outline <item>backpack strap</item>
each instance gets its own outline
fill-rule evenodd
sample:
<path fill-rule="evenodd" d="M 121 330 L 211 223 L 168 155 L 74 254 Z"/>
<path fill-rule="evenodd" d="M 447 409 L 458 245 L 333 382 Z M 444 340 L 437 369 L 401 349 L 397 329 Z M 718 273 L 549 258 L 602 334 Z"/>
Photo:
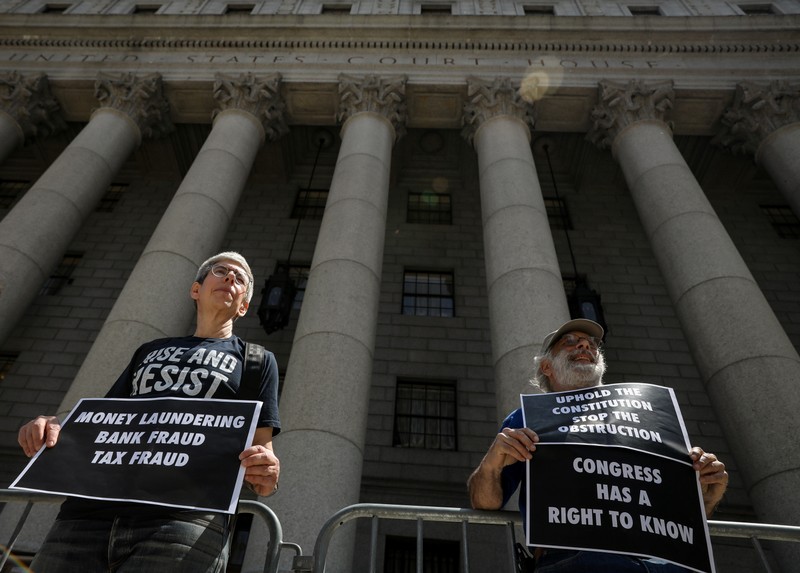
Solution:
<path fill-rule="evenodd" d="M 253 343 L 245 342 L 245 361 L 243 366 L 242 377 L 239 388 L 238 398 L 244 400 L 257 400 L 261 383 L 261 374 L 264 368 L 266 359 L 266 350 L 263 346 Z"/>

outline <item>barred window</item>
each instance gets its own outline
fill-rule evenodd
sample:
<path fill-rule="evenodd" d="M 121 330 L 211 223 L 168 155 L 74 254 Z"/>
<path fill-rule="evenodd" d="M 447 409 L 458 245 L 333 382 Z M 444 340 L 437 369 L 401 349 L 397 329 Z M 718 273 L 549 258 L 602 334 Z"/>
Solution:
<path fill-rule="evenodd" d="M 551 197 L 545 197 L 544 200 L 550 228 L 554 230 L 556 229 L 567 230 L 572 229 L 572 225 L 566 203 L 563 199 Z"/>
<path fill-rule="evenodd" d="M 11 207 L 32 185 L 30 182 L 24 181 L 2 180 L 4 181 L 0 181 L 0 208 L 6 209 Z"/>
<path fill-rule="evenodd" d="M 0 355 L 0 384 L 4 381 L 18 357 L 18 353 L 14 353 L 2 352 Z"/>
<path fill-rule="evenodd" d="M 800 238 L 800 221 L 788 205 L 760 205 L 762 212 L 768 219 L 780 238 L 789 239 L 796 239 Z"/>
<path fill-rule="evenodd" d="M 456 450 L 456 393 L 455 382 L 402 381 L 398 379 L 396 391 L 393 446 L 399 447 L 450 450 Z"/>
<path fill-rule="evenodd" d="M 98 205 L 96 211 L 109 213 L 113 211 L 119 201 L 128 188 L 128 184 L 111 184 Z"/>
<path fill-rule="evenodd" d="M 451 195 L 447 193 L 417 192 L 409 192 L 407 202 L 407 223 L 414 223 L 439 224 L 452 224 L 452 208 Z"/>
<path fill-rule="evenodd" d="M 406 271 L 404 275 L 402 314 L 407 315 L 441 317 L 454 317 L 454 303 L 453 274 L 444 272 Z"/>
<path fill-rule="evenodd" d="M 305 292 L 307 286 L 310 269 L 310 265 L 291 265 L 289 268 L 289 275 L 296 287 L 295 295 L 292 308 L 297 310 L 301 308 Z"/>
<path fill-rule="evenodd" d="M 292 218 L 313 219 L 321 219 L 323 215 L 329 192 L 329 189 L 305 189 L 299 191 L 291 216 Z"/>
<path fill-rule="evenodd" d="M 67 253 L 63 258 L 61 263 L 53 274 L 49 277 L 40 290 L 40 295 L 55 295 L 66 285 L 71 284 L 72 280 L 71 275 L 82 259 L 82 254 L 76 253 Z"/>

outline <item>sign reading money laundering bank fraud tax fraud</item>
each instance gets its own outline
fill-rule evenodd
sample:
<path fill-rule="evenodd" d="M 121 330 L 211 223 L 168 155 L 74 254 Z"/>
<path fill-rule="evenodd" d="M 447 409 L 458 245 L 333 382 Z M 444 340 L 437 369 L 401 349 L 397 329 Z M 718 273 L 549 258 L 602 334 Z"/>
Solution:
<path fill-rule="evenodd" d="M 527 506 L 526 541 L 530 546 L 621 553 L 666 560 L 698 572 L 714 573 L 714 562 L 699 481 L 689 456 L 690 443 L 673 389 L 648 384 L 622 383 L 570 391 L 521 396 L 524 423 L 541 437 L 532 458 L 527 464 Z"/>
<path fill-rule="evenodd" d="M 14 489 L 53 493 L 102 500 L 137 502 L 185 508 L 234 513 L 243 481 L 244 471 L 237 456 L 252 443 L 261 406 L 259 401 L 156 398 L 152 399 L 82 399 L 64 420 L 57 444 L 50 448 L 42 447 L 10 487 Z"/>

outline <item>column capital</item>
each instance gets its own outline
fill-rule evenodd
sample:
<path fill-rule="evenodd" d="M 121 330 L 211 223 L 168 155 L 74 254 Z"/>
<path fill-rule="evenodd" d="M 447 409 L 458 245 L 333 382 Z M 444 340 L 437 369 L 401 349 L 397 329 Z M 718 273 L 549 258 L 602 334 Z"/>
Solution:
<path fill-rule="evenodd" d="M 472 144 L 475 134 L 480 126 L 487 120 L 499 116 L 509 116 L 520 119 L 532 131 L 535 119 L 532 106 L 521 96 L 519 88 L 515 85 L 509 77 L 498 77 L 492 80 L 471 77 L 467 79 L 468 98 L 463 108 L 462 125 L 462 136 Z"/>
<path fill-rule="evenodd" d="M 243 111 L 253 115 L 261 125 L 266 136 L 270 141 L 274 141 L 286 134 L 289 130 L 286 120 L 285 103 L 280 93 L 282 77 L 278 72 L 258 79 L 251 73 L 242 74 L 236 77 L 218 73 L 215 77 L 213 96 L 219 107 L 213 111 L 212 117 L 216 117 L 221 112 L 232 109 Z"/>
<path fill-rule="evenodd" d="M 591 113 L 593 125 L 586 138 L 602 149 L 610 147 L 618 134 L 626 127 L 640 121 L 662 121 L 671 131 L 672 125 L 667 119 L 668 112 L 672 108 L 674 98 L 673 81 L 667 81 L 651 83 L 635 80 L 625 83 L 602 80 L 599 84 L 599 101 Z"/>
<path fill-rule="evenodd" d="M 46 136 L 64 129 L 65 123 L 59 111 L 60 107 L 56 99 L 52 96 L 47 77 L 43 74 L 23 75 L 16 71 L 0 73 L 0 110 L 6 113 L 15 120 L 25 140 L 38 136 Z"/>
<path fill-rule="evenodd" d="M 714 138 L 713 142 L 728 148 L 735 153 L 750 153 L 755 154 L 762 141 L 773 132 L 785 126 L 800 122 L 800 84 L 790 84 L 779 79 L 768 84 L 762 84 L 746 81 L 737 85 L 733 103 L 724 113 L 721 119 L 722 131 Z"/>
<path fill-rule="evenodd" d="M 395 129 L 395 140 L 401 139 L 405 132 L 405 125 L 408 118 L 406 104 L 405 92 L 407 77 L 403 76 L 384 77 L 373 75 L 358 77 L 341 74 L 339 78 L 339 88 L 340 101 L 337 119 L 342 122 L 360 112 L 372 112 L 384 116 Z"/>
<path fill-rule="evenodd" d="M 170 133 L 174 128 L 169 117 L 169 103 L 164 95 L 161 75 L 156 73 L 148 74 L 140 77 L 132 73 L 118 74 L 111 74 L 100 72 L 95 82 L 95 96 L 100 103 L 101 108 L 113 108 L 131 119 L 138 127 L 143 137 L 159 137 Z"/>

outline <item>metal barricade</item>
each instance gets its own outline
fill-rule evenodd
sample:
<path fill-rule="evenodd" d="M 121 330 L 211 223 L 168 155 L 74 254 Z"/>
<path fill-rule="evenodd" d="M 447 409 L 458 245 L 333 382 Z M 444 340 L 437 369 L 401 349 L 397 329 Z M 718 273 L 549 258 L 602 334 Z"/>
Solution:
<path fill-rule="evenodd" d="M 453 523 L 460 525 L 461 572 L 469 573 L 469 548 L 467 538 L 467 525 L 491 525 L 504 527 L 510 573 L 514 571 L 515 527 L 521 526 L 521 518 L 518 512 L 504 511 L 482 511 L 460 508 L 380 504 L 355 504 L 342 509 L 328 519 L 319 532 L 312 555 L 304 555 L 297 544 L 283 541 L 281 524 L 272 510 L 260 502 L 240 499 L 238 513 L 251 513 L 264 521 L 271 538 L 265 554 L 264 573 L 277 573 L 281 554 L 285 548 L 295 551 L 293 571 L 297 573 L 324 573 L 329 546 L 336 531 L 343 525 L 354 520 L 366 518 L 371 519 L 369 573 L 377 573 L 379 523 L 381 519 L 416 522 L 416 573 L 423 573 L 424 522 Z M 800 527 L 757 523 L 708 520 L 710 536 L 750 539 L 766 572 L 771 573 L 771 569 L 760 542 L 761 540 L 800 542 Z M 0 489 L 0 503 L 7 502 L 26 503 L 8 543 L 2 550 L 1 571 L 12 552 L 13 547 L 34 504 L 39 503 L 60 503 L 65 497 L 50 494 Z"/>
<path fill-rule="evenodd" d="M 504 526 L 506 530 L 506 543 L 512 566 L 513 562 L 514 547 L 516 542 L 514 527 L 521 524 L 521 517 L 518 512 L 496 511 L 482 511 L 459 508 L 378 504 L 356 504 L 344 508 L 332 516 L 323 526 L 317 538 L 312 556 L 303 556 L 295 559 L 294 572 L 299 573 L 323 573 L 331 539 L 338 528 L 348 522 L 360 518 L 371 518 L 370 566 L 369 573 L 377 573 L 378 524 L 380 519 L 416 521 L 417 543 L 417 555 L 416 572 L 423 573 L 423 522 L 435 522 L 458 523 L 461 529 L 461 563 L 462 573 L 469 573 L 469 549 L 467 539 L 467 524 L 478 524 Z"/>
<path fill-rule="evenodd" d="M 482 511 L 458 508 L 377 504 L 356 504 L 344 508 L 335 514 L 324 524 L 316 541 L 313 555 L 296 557 L 293 569 L 294 573 L 324 573 L 329 545 L 336 530 L 347 522 L 363 518 L 371 518 L 370 560 L 369 573 L 377 573 L 378 524 L 380 519 L 416 521 L 416 573 L 423 573 L 423 522 L 438 522 L 459 523 L 461 530 L 460 538 L 461 566 L 462 573 L 469 573 L 469 551 L 467 539 L 467 524 L 478 524 L 502 526 L 506 528 L 506 537 L 510 567 L 509 572 L 515 571 L 514 564 L 515 526 L 522 524 L 519 512 L 501 511 Z M 800 527 L 768 524 L 708 520 L 709 530 L 712 537 L 729 537 L 750 539 L 766 572 L 771 573 L 771 569 L 759 540 L 800 542 Z"/>
<path fill-rule="evenodd" d="M 251 514 L 263 520 L 269 533 L 269 543 L 266 550 L 265 560 L 263 569 L 264 573 L 277 573 L 281 551 L 285 549 L 293 550 L 298 555 L 302 555 L 302 550 L 297 544 L 283 541 L 283 534 L 281 524 L 273 511 L 261 502 L 250 500 L 240 500 L 238 504 L 238 514 Z M 0 561 L 0 570 L 2 570 L 13 551 L 13 548 L 35 503 L 48 503 L 52 504 L 61 503 L 65 498 L 65 496 L 16 490 L 0 489 L 0 503 L 16 502 L 25 504 L 9 540 L 6 545 L 2 547 L 2 557 Z"/>

